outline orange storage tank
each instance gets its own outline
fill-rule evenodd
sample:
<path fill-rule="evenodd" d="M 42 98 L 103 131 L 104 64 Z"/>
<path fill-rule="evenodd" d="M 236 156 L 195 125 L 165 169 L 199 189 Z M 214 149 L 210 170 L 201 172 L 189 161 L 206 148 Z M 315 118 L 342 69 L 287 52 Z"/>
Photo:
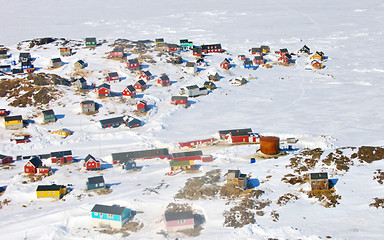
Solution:
<path fill-rule="evenodd" d="M 279 153 L 280 148 L 279 147 L 279 138 L 274 136 L 264 136 L 260 138 L 260 149 L 263 154 L 271 155 L 275 155 Z"/>

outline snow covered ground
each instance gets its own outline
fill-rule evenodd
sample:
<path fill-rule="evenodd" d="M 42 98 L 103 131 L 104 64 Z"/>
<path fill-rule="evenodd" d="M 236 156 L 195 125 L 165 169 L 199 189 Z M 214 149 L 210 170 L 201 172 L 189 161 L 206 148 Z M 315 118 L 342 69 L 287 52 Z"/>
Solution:
<path fill-rule="evenodd" d="M 101 129 L 98 120 L 124 114 L 133 115 L 134 105 L 121 103 L 118 98 L 98 99 L 93 92 L 83 95 L 68 87 L 60 87 L 68 94 L 58 101 L 48 104 L 60 117 L 55 124 L 41 125 L 37 108 L 11 108 L 6 98 L 0 98 L 0 107 L 9 109 L 13 115 L 20 114 L 25 118 L 37 121 L 22 131 L 32 135 L 31 143 L 17 145 L 9 141 L 13 132 L 0 127 L 0 153 L 14 156 L 47 153 L 51 151 L 72 149 L 76 158 L 82 160 L 88 154 L 104 160 L 107 167 L 102 173 L 107 183 L 112 185 L 113 192 L 108 195 L 90 197 L 84 191 L 86 178 L 98 174 L 86 172 L 79 162 L 66 166 L 51 166 L 57 170 L 55 174 L 39 182 L 24 184 L 25 178 L 22 172 L 25 161 L 16 161 L 14 169 L 1 169 L 0 186 L 8 186 L 0 200 L 11 199 L 11 203 L 0 210 L 0 235 L 2 239 L 116 239 L 122 236 L 102 234 L 90 228 L 90 211 L 94 204 L 118 204 L 143 212 L 136 217 L 144 224 L 144 228 L 129 237 L 141 239 L 159 239 L 164 236 L 156 234 L 165 228 L 161 218 L 165 208 L 188 178 L 201 175 L 219 166 L 224 174 L 227 169 L 238 169 L 260 180 L 269 180 L 258 186 L 273 203 L 265 211 L 276 210 L 280 215 L 278 222 L 272 221 L 269 214 L 256 218 L 256 224 L 237 229 L 223 227 L 223 211 L 230 209 L 225 200 L 185 201 L 204 213 L 206 222 L 200 236 L 194 239 L 323 239 L 327 236 L 337 239 L 382 239 L 383 211 L 368 206 L 374 197 L 384 197 L 383 187 L 371 179 L 373 171 L 384 167 L 380 161 L 369 164 L 356 164 L 346 174 L 333 176 L 340 179 L 335 189 L 342 198 L 337 208 L 325 208 L 299 191 L 299 187 L 283 183 L 280 179 L 289 172 L 286 167 L 291 156 L 261 161 L 251 165 L 248 158 L 258 147 L 254 145 L 203 149 L 203 153 L 212 154 L 215 158 L 214 163 L 204 163 L 200 173 L 167 176 L 169 162 L 160 160 L 138 161 L 138 166 L 144 166 L 140 172 L 126 172 L 119 168 L 111 166 L 111 153 L 163 147 L 168 147 L 171 152 L 179 151 L 177 142 L 217 136 L 217 130 L 249 127 L 264 135 L 275 135 L 282 138 L 293 137 L 300 139 L 298 147 L 321 148 L 328 152 L 337 147 L 369 145 L 380 146 L 384 144 L 383 83 L 383 16 L 384 4 L 380 1 L 325 1 L 321 2 L 283 1 L 256 2 L 252 1 L 195 1 L 191 4 L 183 4 L 178 1 L 75 1 L 29 1 L 26 8 L 23 0 L 1 1 L 3 21 L 0 42 L 10 49 L 11 59 L 0 61 L 4 65 L 18 56 L 17 43 L 24 40 L 50 36 L 82 41 L 86 36 L 108 41 L 94 50 L 78 47 L 75 55 L 62 59 L 66 64 L 58 69 L 48 70 L 49 60 L 60 55 L 58 47 L 52 44 L 30 50 L 40 72 L 54 73 L 67 78 L 74 72 L 73 63 L 82 58 L 88 64 L 88 81 L 99 85 L 106 72 L 117 71 L 123 80 L 111 85 L 111 90 L 117 92 L 127 85 L 137 82 L 137 76 L 124 69 L 124 63 L 106 59 L 106 53 L 112 50 L 111 43 L 118 38 L 141 40 L 163 37 L 168 43 L 179 43 L 180 39 L 187 38 L 197 45 L 220 42 L 227 52 L 223 54 L 210 54 L 206 59 L 209 67 L 202 67 L 198 75 L 192 76 L 184 73 L 183 67 L 168 64 L 153 52 L 156 63 L 146 67 L 155 75 L 168 74 L 172 82 L 172 87 L 160 88 L 152 81 L 148 90 L 138 96 L 148 101 L 151 111 L 139 118 L 145 122 L 141 128 Z M 295 56 L 296 64 L 290 67 L 275 65 L 270 69 L 260 67 L 256 70 L 244 69 L 236 55 L 243 54 L 251 58 L 248 50 L 263 44 L 270 45 L 272 52 L 284 48 L 296 53 L 305 43 L 313 51 L 323 51 L 328 58 L 323 70 L 306 70 L 310 61 L 306 56 Z M 180 87 L 195 84 L 202 86 L 208 75 L 217 71 L 223 77 L 217 84 L 218 88 L 208 95 L 192 99 L 189 109 L 170 105 L 170 97 L 177 94 Z M 35 198 L 36 185 L 52 183 L 73 185 L 73 191 L 64 197 L 65 201 L 42 201 Z M 91 98 L 102 105 L 98 114 L 91 116 L 82 115 L 79 102 Z M 278 197 L 289 192 L 301 194 L 299 200 L 282 207 L 274 204 Z M 65 139 L 50 134 L 48 130 L 56 130 L 64 127 L 72 130 L 74 134 Z M 230 85 L 229 80 L 239 76 L 252 77 L 247 84 L 237 87 Z M 226 57 L 231 58 L 236 66 L 227 71 L 220 69 L 219 64 Z M 158 195 L 145 189 L 157 187 L 163 181 L 170 186 L 157 189 Z M 190 51 L 180 54 L 187 61 L 195 60 Z M 127 58 L 138 57 L 134 53 Z"/>

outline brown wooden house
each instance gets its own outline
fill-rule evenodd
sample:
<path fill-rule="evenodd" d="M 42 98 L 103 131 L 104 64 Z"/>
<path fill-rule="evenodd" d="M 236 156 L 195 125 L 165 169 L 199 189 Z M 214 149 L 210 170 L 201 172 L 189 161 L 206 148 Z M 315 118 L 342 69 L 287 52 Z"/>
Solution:
<path fill-rule="evenodd" d="M 328 178 L 328 174 L 326 173 L 312 173 L 310 174 L 311 190 L 327 190 L 329 189 Z"/>

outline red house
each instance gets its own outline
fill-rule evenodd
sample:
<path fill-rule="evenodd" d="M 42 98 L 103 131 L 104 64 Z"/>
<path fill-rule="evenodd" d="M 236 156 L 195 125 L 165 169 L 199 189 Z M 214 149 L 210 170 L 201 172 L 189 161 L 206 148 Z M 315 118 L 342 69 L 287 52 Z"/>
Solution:
<path fill-rule="evenodd" d="M 129 96 L 127 97 L 135 98 L 136 96 L 136 89 L 131 85 L 129 85 L 123 89 L 122 94 L 124 96 Z"/>
<path fill-rule="evenodd" d="M 142 79 L 148 81 L 152 79 L 152 74 L 148 71 L 144 71 L 139 77 L 139 79 Z"/>
<path fill-rule="evenodd" d="M 224 69 L 228 70 L 230 66 L 230 63 L 228 59 L 224 59 L 220 64 L 220 67 Z"/>
<path fill-rule="evenodd" d="M 284 55 L 278 59 L 278 62 L 285 64 L 289 64 L 292 60 L 292 56 L 291 55 L 287 53 L 287 54 Z"/>
<path fill-rule="evenodd" d="M 163 74 L 157 79 L 157 83 L 163 87 L 170 86 L 170 81 L 169 77 L 165 74 Z"/>
<path fill-rule="evenodd" d="M 69 150 L 65 151 L 51 152 L 50 155 L 52 163 L 58 163 L 58 162 L 62 164 L 71 163 L 72 163 L 72 154 L 71 150 Z"/>
<path fill-rule="evenodd" d="M 258 56 L 262 56 L 263 54 L 262 48 L 252 48 L 251 50 L 251 54 L 254 55 Z"/>
<path fill-rule="evenodd" d="M 13 162 L 13 158 L 11 156 L 7 156 L 0 154 L 0 163 L 3 164 L 11 163 Z"/>
<path fill-rule="evenodd" d="M 137 81 L 134 85 L 134 89 L 135 87 L 136 91 L 141 92 L 145 90 L 146 88 L 147 90 L 147 86 L 146 83 L 142 80 Z"/>
<path fill-rule="evenodd" d="M 127 61 L 127 65 L 128 69 L 133 70 L 139 70 L 140 68 L 140 64 L 138 60 L 139 59 L 130 59 Z"/>
<path fill-rule="evenodd" d="M 206 143 L 210 143 L 214 142 L 215 139 L 213 138 L 208 138 L 210 139 L 205 139 L 197 140 L 186 142 L 180 142 L 179 145 L 181 147 L 193 147 L 197 145 L 201 145 Z"/>
<path fill-rule="evenodd" d="M 193 56 L 201 57 L 202 55 L 202 49 L 199 47 L 195 47 L 194 45 L 193 50 Z"/>
<path fill-rule="evenodd" d="M 180 105 L 184 107 L 187 107 L 188 103 L 188 97 L 184 96 L 172 96 L 171 100 L 171 104 L 174 105 Z"/>
<path fill-rule="evenodd" d="M 168 51 L 171 52 L 178 52 L 180 49 L 180 47 L 176 44 L 168 44 Z"/>
<path fill-rule="evenodd" d="M 217 52 L 221 53 L 222 51 L 221 44 L 210 44 L 208 45 L 202 45 L 201 47 L 202 53 L 206 54 L 209 53 L 217 53 Z"/>
<path fill-rule="evenodd" d="M 25 164 L 24 168 L 24 172 L 28 174 L 35 174 L 39 171 L 37 169 L 42 166 L 42 161 L 37 157 L 33 157 Z"/>
<path fill-rule="evenodd" d="M 97 87 L 96 88 L 96 92 L 98 95 L 99 96 L 104 96 L 106 97 L 110 95 L 110 85 L 108 84 L 104 84 L 106 83 L 102 84 Z"/>
<path fill-rule="evenodd" d="M 124 55 L 124 48 L 114 48 L 113 51 L 110 52 L 110 57 L 122 58 Z"/>
<path fill-rule="evenodd" d="M 255 56 L 253 60 L 253 63 L 256 65 L 264 64 L 264 60 L 262 55 L 260 56 Z"/>
<path fill-rule="evenodd" d="M 250 132 L 244 131 L 237 131 L 233 132 L 230 132 L 228 138 L 227 137 L 228 142 L 233 143 L 259 143 L 260 141 L 260 136 L 261 135 Z"/>
<path fill-rule="evenodd" d="M 84 164 L 86 168 L 86 170 L 101 170 L 101 165 L 100 161 L 95 159 L 92 155 L 88 154 L 88 155 L 85 159 L 85 164 Z"/>
<path fill-rule="evenodd" d="M 143 100 L 141 100 L 137 105 L 137 110 L 141 112 L 146 112 L 148 110 L 147 101 Z"/>
<path fill-rule="evenodd" d="M 106 80 L 108 83 L 115 82 L 113 83 L 119 82 L 119 76 L 117 72 L 112 72 L 108 73 L 108 74 L 106 78 Z"/>
<path fill-rule="evenodd" d="M 181 161 L 197 160 L 201 160 L 201 158 L 203 154 L 201 150 L 196 150 L 198 151 L 191 151 L 175 153 L 171 154 L 171 158 L 172 160 Z"/>
<path fill-rule="evenodd" d="M 0 116 L 6 116 L 6 109 L 0 109 Z"/>

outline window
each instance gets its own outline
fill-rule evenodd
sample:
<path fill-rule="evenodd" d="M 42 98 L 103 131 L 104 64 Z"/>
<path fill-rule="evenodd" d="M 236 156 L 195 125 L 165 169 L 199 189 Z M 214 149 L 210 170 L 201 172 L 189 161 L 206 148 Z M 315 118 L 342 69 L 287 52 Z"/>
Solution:
<path fill-rule="evenodd" d="M 112 214 L 108 214 L 107 217 L 109 218 L 113 218 L 115 216 Z"/>
<path fill-rule="evenodd" d="M 178 220 L 178 224 L 184 224 L 185 220 L 184 222 L 184 219 L 180 219 L 182 220 Z"/>
<path fill-rule="evenodd" d="M 25 172 L 29 172 L 29 168 L 27 168 L 26 167 Z"/>

